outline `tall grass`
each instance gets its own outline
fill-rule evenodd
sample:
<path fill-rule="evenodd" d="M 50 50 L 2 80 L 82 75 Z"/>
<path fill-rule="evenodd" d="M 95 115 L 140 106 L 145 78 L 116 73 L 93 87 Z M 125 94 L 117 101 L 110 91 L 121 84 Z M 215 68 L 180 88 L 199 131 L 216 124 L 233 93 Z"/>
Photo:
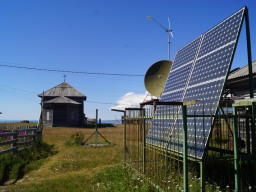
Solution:
<path fill-rule="evenodd" d="M 14 183 L 18 180 L 20 179 L 31 170 L 39 168 L 40 165 L 42 161 L 38 161 L 45 158 L 51 155 L 56 153 L 57 152 L 53 150 L 53 146 L 45 143 L 36 143 L 36 144 L 26 150 L 19 153 L 14 154 L 10 153 L 6 154 L 0 156 L 0 185 L 3 185 L 6 181 L 10 180 Z"/>
<path fill-rule="evenodd" d="M 43 160 L 41 160 L 41 166 L 36 168 L 25 174 L 23 178 L 19 180 L 15 185 L 9 185 L 0 186 L 0 190 L 4 189 L 8 191 L 51 191 L 93 191 L 97 188 L 98 179 L 100 178 L 99 174 L 109 167 L 114 167 L 122 164 L 123 156 L 123 127 L 121 126 L 113 127 L 99 128 L 100 133 L 112 144 L 102 147 L 85 147 L 78 145 L 67 145 L 66 142 L 71 136 L 78 132 L 84 135 L 84 140 L 88 138 L 95 130 L 94 129 L 74 128 L 46 128 L 43 132 L 43 141 L 49 145 L 54 145 L 54 149 L 58 150 L 58 153 Z M 96 138 L 92 138 L 89 142 L 93 142 Z M 100 137 L 98 137 L 98 142 L 101 142 Z M 121 173 L 118 170 L 116 174 Z M 114 169 L 115 172 L 118 169 Z"/>

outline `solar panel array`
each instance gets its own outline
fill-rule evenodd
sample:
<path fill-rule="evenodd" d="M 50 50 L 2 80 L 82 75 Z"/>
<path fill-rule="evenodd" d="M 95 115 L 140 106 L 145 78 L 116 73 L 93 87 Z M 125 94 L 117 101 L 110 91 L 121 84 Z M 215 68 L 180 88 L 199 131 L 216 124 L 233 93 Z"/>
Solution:
<path fill-rule="evenodd" d="M 188 106 L 188 114 L 191 115 L 195 114 L 198 115 L 212 115 L 216 114 L 217 108 L 230 67 L 241 28 L 244 15 L 245 8 L 243 8 L 238 11 L 196 39 L 177 51 L 174 62 L 165 87 L 161 97 L 160 101 L 187 101 L 198 100 L 197 104 L 195 105 Z M 151 126 L 148 133 L 147 142 L 154 141 L 154 145 L 159 145 L 159 140 L 162 147 L 162 143 L 166 144 L 168 148 L 175 151 L 182 152 L 182 118 L 177 118 L 167 123 L 164 113 L 169 110 L 163 109 L 163 106 L 158 106 Z M 188 118 L 188 155 L 198 158 L 202 158 L 203 156 L 207 141 L 209 137 L 214 118 Z M 179 110 L 179 114 L 181 114 L 181 110 Z M 162 117 L 159 118 L 160 113 Z"/>

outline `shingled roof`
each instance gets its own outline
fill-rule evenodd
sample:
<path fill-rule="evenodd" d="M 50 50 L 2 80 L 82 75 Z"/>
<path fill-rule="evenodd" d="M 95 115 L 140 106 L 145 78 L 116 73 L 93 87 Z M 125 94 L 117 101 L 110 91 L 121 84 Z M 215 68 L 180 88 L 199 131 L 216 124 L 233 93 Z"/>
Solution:
<path fill-rule="evenodd" d="M 61 97 L 59 96 L 68 97 L 84 97 L 82 98 L 86 99 L 86 96 L 76 89 L 67 83 L 65 82 L 62 83 L 50 89 L 45 92 L 38 95 L 39 97 L 43 97 L 44 94 L 44 97 Z"/>
<path fill-rule="evenodd" d="M 53 103 L 57 104 L 55 103 L 62 104 L 73 104 L 78 105 L 82 104 L 66 97 L 62 96 L 59 97 L 57 97 L 53 99 L 45 101 L 44 103 Z"/>

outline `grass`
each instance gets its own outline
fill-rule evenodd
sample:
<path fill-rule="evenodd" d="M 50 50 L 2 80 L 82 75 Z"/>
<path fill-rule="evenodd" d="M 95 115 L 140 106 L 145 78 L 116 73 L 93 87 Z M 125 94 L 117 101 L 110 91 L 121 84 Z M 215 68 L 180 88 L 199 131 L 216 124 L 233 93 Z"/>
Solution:
<path fill-rule="evenodd" d="M 0 186 L 0 190 L 6 190 L 6 192 L 19 191 L 24 191 L 28 192 L 37 191 L 99 191 L 123 191 L 124 188 L 127 191 L 149 191 L 148 186 L 135 178 L 130 178 L 125 176 L 123 166 L 123 125 L 117 125 L 117 127 L 106 127 L 98 130 L 112 144 L 101 147 L 84 147 L 77 145 L 69 145 L 65 144 L 72 134 L 78 132 L 83 134 L 86 140 L 94 131 L 94 129 L 74 128 L 45 128 L 43 131 L 43 141 L 49 145 L 54 145 L 54 150 L 58 153 L 41 160 L 37 163 L 32 163 L 29 165 L 31 170 L 20 179 L 14 185 L 7 182 L 4 186 Z M 87 142 L 92 144 L 95 140 L 94 136 Z M 98 136 L 98 143 L 105 142 L 102 138 Z"/>

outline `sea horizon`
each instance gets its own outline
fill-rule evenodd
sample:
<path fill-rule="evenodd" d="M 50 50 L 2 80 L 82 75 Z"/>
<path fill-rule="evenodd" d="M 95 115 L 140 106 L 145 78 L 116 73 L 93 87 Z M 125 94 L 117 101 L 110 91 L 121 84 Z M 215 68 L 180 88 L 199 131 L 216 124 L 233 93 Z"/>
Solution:
<path fill-rule="evenodd" d="M 121 120 L 101 120 L 101 123 L 108 124 L 121 124 Z M 24 121 L 22 120 L 0 120 L 0 123 L 14 123 Z M 38 122 L 38 120 L 27 120 L 30 122 Z"/>

